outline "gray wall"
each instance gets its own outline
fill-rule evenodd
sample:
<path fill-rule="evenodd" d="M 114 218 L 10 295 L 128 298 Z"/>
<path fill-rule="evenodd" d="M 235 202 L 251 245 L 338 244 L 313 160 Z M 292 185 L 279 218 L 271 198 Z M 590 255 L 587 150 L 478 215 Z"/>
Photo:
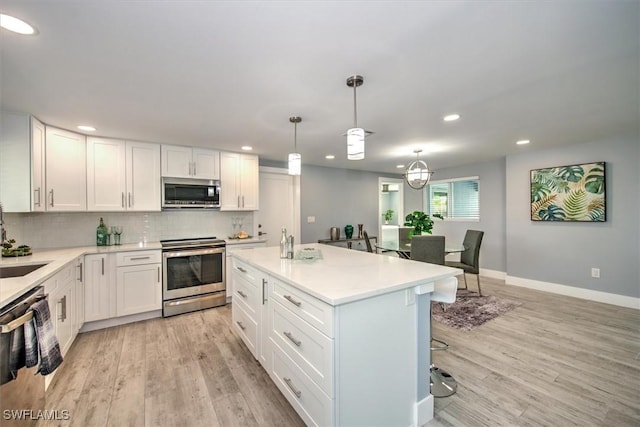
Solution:
<path fill-rule="evenodd" d="M 475 176 L 479 176 L 480 214 L 480 221 L 442 221 L 434 218 L 433 234 L 446 236 L 448 243 L 454 245 L 462 242 L 467 229 L 483 230 L 485 234 L 482 241 L 480 257 L 481 268 L 503 272 L 507 270 L 505 242 L 506 238 L 505 219 L 505 158 L 493 161 L 439 170 L 433 176 L 433 181 Z M 417 210 L 424 210 L 422 194 L 425 190 L 414 190 L 405 184 L 405 213 Z"/>
<path fill-rule="evenodd" d="M 636 136 L 584 143 L 548 150 L 509 156 L 506 161 L 506 229 L 507 271 L 510 276 L 554 283 L 634 297 L 640 297 L 640 233 L 638 212 L 640 208 L 640 139 Z M 534 222 L 530 220 L 530 192 L 529 175 L 531 169 L 597 161 L 606 161 L 606 187 L 607 221 L 602 223 Z M 601 279 L 591 278 L 591 267 L 601 268 Z"/>
<path fill-rule="evenodd" d="M 377 235 L 378 219 L 378 176 L 399 177 L 378 173 L 304 165 L 301 177 L 301 243 L 308 243 L 317 242 L 317 239 L 330 238 L 330 228 L 334 226 L 341 227 L 341 237 L 344 237 L 344 225 L 351 224 L 354 228 L 354 236 L 357 235 L 357 224 L 363 224 L 366 231 L 371 235 Z M 308 216 L 315 216 L 315 223 L 307 223 Z"/>

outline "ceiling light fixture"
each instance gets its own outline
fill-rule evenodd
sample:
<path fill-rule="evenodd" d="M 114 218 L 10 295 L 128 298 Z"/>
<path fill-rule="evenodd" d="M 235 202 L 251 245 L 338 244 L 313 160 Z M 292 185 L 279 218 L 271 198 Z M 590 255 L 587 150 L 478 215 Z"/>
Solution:
<path fill-rule="evenodd" d="M 91 132 L 95 132 L 96 130 L 96 128 L 92 126 L 86 125 L 79 125 L 76 127 L 80 130 Z"/>
<path fill-rule="evenodd" d="M 442 119 L 446 122 L 455 121 L 461 118 L 459 114 L 451 114 L 446 116 Z"/>
<path fill-rule="evenodd" d="M 297 116 L 293 116 L 289 118 L 290 122 L 294 124 L 294 148 L 293 152 L 288 154 L 288 174 L 290 175 L 297 176 L 301 175 L 301 154 L 297 152 L 297 124 L 302 121 L 301 117 Z"/>
<path fill-rule="evenodd" d="M 417 149 L 413 151 L 416 153 L 416 160 L 411 162 L 407 167 L 403 176 L 408 185 L 412 188 L 417 189 L 423 189 L 429 181 L 433 173 L 434 172 L 428 169 L 427 163 L 419 159 L 419 155 L 422 151 L 421 149 Z"/>
<path fill-rule="evenodd" d="M 530 143 L 530 140 L 520 140 L 515 143 L 518 145 L 525 145 Z"/>
<path fill-rule="evenodd" d="M 240 148 L 244 151 L 251 151 L 254 149 L 250 146 L 243 146 Z"/>
<path fill-rule="evenodd" d="M 325 158 L 330 160 L 335 159 L 335 155 L 333 155 L 329 154 L 331 155 L 326 155 Z"/>
<path fill-rule="evenodd" d="M 354 75 L 347 78 L 346 83 L 348 87 L 353 87 L 354 105 L 354 127 L 348 130 L 346 134 L 347 136 L 347 154 L 348 160 L 362 160 L 365 156 L 365 135 L 371 135 L 373 132 L 357 127 L 357 111 L 356 88 L 362 85 L 364 80 L 362 76 L 358 75 Z"/>
<path fill-rule="evenodd" d="M 23 35 L 35 35 L 37 32 L 35 28 L 26 22 L 12 16 L 4 14 L 0 14 L 0 27 L 4 28 L 10 31 Z"/>

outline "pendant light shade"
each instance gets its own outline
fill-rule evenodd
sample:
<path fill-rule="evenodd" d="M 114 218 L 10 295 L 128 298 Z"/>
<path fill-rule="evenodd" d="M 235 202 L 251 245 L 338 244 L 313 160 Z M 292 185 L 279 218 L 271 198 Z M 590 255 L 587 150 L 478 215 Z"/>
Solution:
<path fill-rule="evenodd" d="M 297 176 L 301 175 L 301 154 L 297 152 L 297 124 L 302 121 L 301 117 L 297 116 L 293 116 L 289 118 L 290 123 L 294 123 L 294 151 L 288 155 L 288 174 L 290 175 Z"/>
<path fill-rule="evenodd" d="M 365 133 L 364 129 L 360 128 L 352 128 L 347 131 L 347 150 L 348 160 L 360 160 L 364 159 L 365 139 Z"/>
<path fill-rule="evenodd" d="M 348 87 L 353 87 L 354 105 L 354 126 L 347 131 L 347 156 L 348 160 L 362 160 L 365 156 L 365 133 L 371 133 L 357 126 L 357 110 L 356 87 L 363 85 L 363 77 L 359 75 L 355 75 L 347 78 L 346 83 Z"/>
<path fill-rule="evenodd" d="M 404 179 L 411 188 L 418 189 L 424 188 L 428 183 L 433 173 L 428 167 L 425 161 L 419 160 L 419 154 L 422 150 L 421 149 L 413 150 L 416 154 L 416 160 L 411 162 L 405 169 Z"/>

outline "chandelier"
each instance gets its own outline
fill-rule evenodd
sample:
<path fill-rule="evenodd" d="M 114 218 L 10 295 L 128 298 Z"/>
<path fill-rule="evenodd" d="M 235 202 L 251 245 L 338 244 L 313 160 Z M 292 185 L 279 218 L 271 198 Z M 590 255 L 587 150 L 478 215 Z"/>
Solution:
<path fill-rule="evenodd" d="M 423 189 L 428 183 L 433 173 L 428 167 L 425 161 L 419 160 L 419 155 L 422 151 L 421 149 L 417 149 L 413 151 L 416 153 L 416 160 L 412 161 L 406 168 L 403 176 L 408 185 L 412 188 L 417 189 Z"/>
<path fill-rule="evenodd" d="M 301 175 L 301 154 L 297 152 L 297 124 L 302 121 L 301 117 L 297 116 L 293 116 L 289 118 L 290 122 L 294 124 L 294 148 L 293 152 L 288 154 L 288 174 L 291 175 L 297 176 Z"/>

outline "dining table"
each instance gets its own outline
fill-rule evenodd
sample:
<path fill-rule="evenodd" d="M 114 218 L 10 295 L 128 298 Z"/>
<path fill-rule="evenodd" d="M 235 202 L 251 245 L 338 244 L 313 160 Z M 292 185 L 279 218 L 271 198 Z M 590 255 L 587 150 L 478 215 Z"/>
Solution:
<path fill-rule="evenodd" d="M 410 259 L 411 247 L 411 242 L 385 241 L 375 245 L 377 251 L 384 252 L 388 252 L 392 251 L 396 252 L 399 257 L 405 259 Z M 461 245 L 454 245 L 450 246 L 445 246 L 445 256 L 454 253 L 460 253 L 465 251 L 465 247 Z"/>

